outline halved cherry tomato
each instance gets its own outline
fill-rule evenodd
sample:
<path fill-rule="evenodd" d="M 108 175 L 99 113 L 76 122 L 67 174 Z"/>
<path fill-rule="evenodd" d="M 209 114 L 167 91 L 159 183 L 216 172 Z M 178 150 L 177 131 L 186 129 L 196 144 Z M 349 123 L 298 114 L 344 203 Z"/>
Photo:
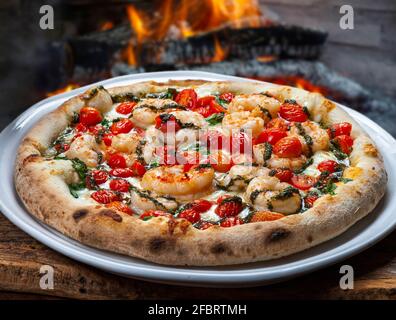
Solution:
<path fill-rule="evenodd" d="M 243 220 L 238 217 L 228 217 L 221 221 L 220 226 L 223 227 L 230 227 L 238 225 L 244 224 Z"/>
<path fill-rule="evenodd" d="M 314 204 L 314 203 L 319 197 L 316 195 L 312 195 L 314 194 L 310 195 L 310 194 L 308 195 L 304 198 L 305 207 L 306 206 L 307 208 L 311 208 Z"/>
<path fill-rule="evenodd" d="M 85 124 L 79 123 L 75 126 L 75 130 L 78 132 L 85 132 L 89 129 L 84 125 Z"/>
<path fill-rule="evenodd" d="M 96 201 L 103 204 L 107 204 L 114 201 L 118 201 L 119 199 L 117 195 L 117 194 L 112 191 L 108 190 L 99 190 L 97 191 L 96 191 L 91 194 L 91 198 L 92 198 Z"/>
<path fill-rule="evenodd" d="M 123 178 L 132 177 L 134 174 L 133 170 L 129 168 L 116 168 L 111 170 L 110 173 L 112 176 L 119 177 Z"/>
<path fill-rule="evenodd" d="M 266 128 L 277 128 L 284 131 L 287 131 L 289 127 L 288 123 L 283 119 L 281 118 L 276 118 L 271 120 L 266 124 Z"/>
<path fill-rule="evenodd" d="M 350 136 L 346 135 L 342 135 L 335 137 L 332 141 L 334 142 L 336 146 L 338 146 L 341 151 L 346 154 L 350 154 L 352 150 L 352 147 L 354 142 L 352 138 Z"/>
<path fill-rule="evenodd" d="M 307 190 L 311 188 L 317 181 L 317 179 L 308 175 L 302 174 L 298 174 L 300 175 L 293 175 L 293 177 L 291 179 L 291 183 L 297 188 L 301 190 Z"/>
<path fill-rule="evenodd" d="M 226 194 L 221 196 L 217 199 L 216 203 L 219 204 L 221 204 L 223 201 L 224 200 L 233 196 L 231 195 Z"/>
<path fill-rule="evenodd" d="M 260 133 L 258 137 L 255 139 L 254 143 L 256 144 L 260 144 L 266 142 L 270 143 L 271 145 L 275 145 L 279 140 L 287 136 L 287 132 L 281 129 L 277 128 L 269 128 L 271 129 L 266 129 Z"/>
<path fill-rule="evenodd" d="M 141 214 L 139 218 L 143 220 L 147 219 L 149 217 L 168 216 L 171 216 L 170 213 L 164 212 L 166 211 L 156 210 L 149 210 L 147 211 L 146 211 L 142 214 Z"/>
<path fill-rule="evenodd" d="M 189 109 L 193 109 L 196 105 L 197 100 L 197 96 L 196 92 L 192 89 L 185 89 L 180 92 L 177 95 L 174 101 L 183 106 L 184 106 Z"/>
<path fill-rule="evenodd" d="M 221 217 L 229 217 L 238 215 L 242 210 L 243 209 L 243 205 L 240 197 L 229 197 L 231 198 L 226 198 L 221 201 L 218 205 L 215 210 L 215 213 Z"/>
<path fill-rule="evenodd" d="M 107 133 L 105 135 L 104 133 L 102 140 L 106 146 L 109 146 L 107 147 L 111 146 L 112 142 L 113 134 Z"/>
<path fill-rule="evenodd" d="M 113 123 L 110 128 L 110 131 L 115 135 L 117 135 L 123 133 L 128 133 L 132 130 L 134 126 L 132 121 L 128 119 L 122 119 L 118 121 Z"/>
<path fill-rule="evenodd" d="M 229 92 L 225 93 L 224 93 L 219 96 L 220 99 L 226 101 L 228 103 L 230 103 L 233 99 L 236 96 L 233 93 Z"/>
<path fill-rule="evenodd" d="M 206 118 L 216 113 L 225 112 L 225 110 L 221 105 L 217 103 L 214 96 L 207 96 L 199 99 L 197 101 L 196 107 L 193 108 L 193 112 L 194 111 L 201 114 L 202 116 Z"/>
<path fill-rule="evenodd" d="M 122 103 L 116 107 L 116 110 L 118 113 L 126 115 L 126 114 L 130 114 L 137 103 L 133 101 L 131 102 L 126 102 Z"/>
<path fill-rule="evenodd" d="M 195 223 L 199 221 L 201 216 L 200 217 L 200 213 L 195 210 L 191 208 L 183 211 L 178 215 L 178 218 L 183 218 L 187 220 L 192 223 Z"/>
<path fill-rule="evenodd" d="M 305 122 L 308 118 L 307 114 L 305 113 L 303 108 L 299 105 L 294 103 L 286 102 L 281 105 L 280 109 L 279 114 L 282 118 L 288 121 L 301 122 Z"/>
<path fill-rule="evenodd" d="M 302 151 L 302 145 L 300 141 L 297 137 L 285 137 L 281 139 L 275 144 L 275 145 L 273 149 L 274 154 L 275 154 L 280 157 L 285 158 L 291 158 L 298 157 L 301 155 Z"/>
<path fill-rule="evenodd" d="M 109 186 L 111 190 L 121 192 L 128 192 L 130 187 L 130 185 L 128 181 L 121 179 L 115 179 L 110 181 Z"/>
<path fill-rule="evenodd" d="M 111 155 L 108 161 L 109 166 L 114 169 L 115 168 L 126 168 L 127 164 L 126 165 L 126 160 L 124 156 L 120 154 L 116 153 L 116 154 Z"/>
<path fill-rule="evenodd" d="M 209 161 L 212 166 L 216 171 L 224 173 L 228 172 L 232 167 L 234 164 L 232 158 L 225 153 L 219 150 L 219 151 L 211 153 L 209 157 Z"/>
<path fill-rule="evenodd" d="M 202 213 L 208 211 L 211 207 L 213 205 L 212 202 L 209 201 L 204 199 L 200 199 L 198 200 L 194 200 L 191 207 L 192 208 L 196 211 L 200 213 Z"/>
<path fill-rule="evenodd" d="M 79 120 L 82 124 L 88 127 L 88 126 L 92 126 L 97 124 L 101 122 L 103 118 L 102 117 L 100 113 L 97 109 L 90 107 L 83 107 L 80 111 Z"/>
<path fill-rule="evenodd" d="M 181 126 L 179 125 L 175 116 L 171 114 L 161 114 L 155 118 L 155 128 L 158 129 L 164 133 L 171 132 L 176 132 L 181 129 Z"/>
<path fill-rule="evenodd" d="M 127 205 L 120 201 L 113 201 L 115 202 L 111 202 L 107 204 L 106 203 L 106 207 L 115 209 L 116 210 L 123 212 L 129 215 L 133 215 L 134 213 L 132 209 Z"/>
<path fill-rule="evenodd" d="M 138 161 L 134 161 L 131 167 L 131 169 L 133 172 L 135 176 L 142 176 L 146 173 L 146 169 L 144 165 L 140 162 Z"/>
<path fill-rule="evenodd" d="M 259 211 L 254 214 L 251 219 L 250 222 L 251 222 L 272 221 L 280 219 L 284 217 L 284 215 L 280 213 L 268 211 Z"/>
<path fill-rule="evenodd" d="M 277 178 L 282 182 L 289 182 L 291 179 L 293 175 L 293 172 L 291 170 L 287 169 L 276 169 L 275 177 Z"/>
<path fill-rule="evenodd" d="M 338 164 L 336 161 L 332 160 L 327 160 L 319 163 L 318 167 L 317 167 L 320 172 L 326 172 L 331 173 L 335 172 L 338 166 Z"/>
<path fill-rule="evenodd" d="M 346 122 L 341 122 L 343 123 L 337 123 L 332 125 L 329 129 L 329 136 L 332 138 L 339 136 L 344 135 L 350 136 L 352 128 L 352 126 L 350 123 Z"/>
<path fill-rule="evenodd" d="M 103 170 L 93 170 L 91 174 L 92 174 L 92 177 L 97 185 L 101 184 L 107 181 L 109 176 L 107 172 Z"/>

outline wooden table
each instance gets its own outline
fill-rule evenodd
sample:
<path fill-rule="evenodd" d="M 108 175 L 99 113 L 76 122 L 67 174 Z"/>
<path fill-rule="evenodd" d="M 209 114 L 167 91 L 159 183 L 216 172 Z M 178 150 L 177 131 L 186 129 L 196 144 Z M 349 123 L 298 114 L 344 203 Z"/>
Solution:
<path fill-rule="evenodd" d="M 396 299 L 396 231 L 372 248 L 344 262 L 314 273 L 292 280 L 278 284 L 262 287 L 238 289 L 212 289 L 171 286 L 124 278 L 110 274 L 72 260 L 48 248 L 35 240 L 16 227 L 0 213 L 0 299 L 54 299 L 65 298 L 88 299 L 194 299 L 198 298 L 213 299 L 318 299 Z M 339 269 L 342 264 L 348 264 L 354 267 L 355 277 L 354 289 L 344 291 L 339 288 Z M 55 268 L 54 290 L 42 290 L 39 286 L 40 275 L 39 270 L 42 265 L 51 265 Z"/>

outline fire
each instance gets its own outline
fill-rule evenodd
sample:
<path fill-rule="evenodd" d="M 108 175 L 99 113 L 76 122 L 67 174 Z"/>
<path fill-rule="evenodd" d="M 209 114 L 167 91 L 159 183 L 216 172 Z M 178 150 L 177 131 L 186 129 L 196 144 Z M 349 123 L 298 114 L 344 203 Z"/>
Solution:
<path fill-rule="evenodd" d="M 106 21 L 102 23 L 99 28 L 100 31 L 104 31 L 112 29 L 114 27 L 114 23 L 110 21 Z"/>
<path fill-rule="evenodd" d="M 80 87 L 80 85 L 73 83 L 71 83 L 62 88 L 57 89 L 51 92 L 46 93 L 46 97 L 50 97 L 53 96 L 66 92 L 73 90 Z"/>
<path fill-rule="evenodd" d="M 131 28 L 136 36 L 135 44 L 130 43 L 127 48 L 126 57 L 129 64 L 137 65 L 139 53 L 142 43 L 148 40 L 161 41 L 169 37 L 187 38 L 225 24 L 230 24 L 237 28 L 244 26 L 251 27 L 256 27 L 260 26 L 261 11 L 257 0 L 181 0 L 177 1 L 171 0 L 163 0 L 160 6 L 154 15 L 139 9 L 132 4 L 126 5 L 126 12 Z M 222 61 L 226 56 L 226 52 L 220 45 L 219 41 L 215 38 L 215 54 L 214 61 Z"/>
<path fill-rule="evenodd" d="M 218 62 L 223 61 L 226 57 L 227 55 L 226 50 L 223 49 L 220 43 L 220 42 L 216 36 L 214 43 L 215 53 L 212 59 L 212 62 Z"/>

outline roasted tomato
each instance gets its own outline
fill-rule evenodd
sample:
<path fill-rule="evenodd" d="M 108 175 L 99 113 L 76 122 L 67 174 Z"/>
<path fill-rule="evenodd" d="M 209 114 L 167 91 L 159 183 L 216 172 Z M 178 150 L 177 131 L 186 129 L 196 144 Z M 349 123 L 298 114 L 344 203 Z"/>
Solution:
<path fill-rule="evenodd" d="M 102 140 L 106 146 L 109 146 L 107 147 L 111 146 L 112 142 L 113 134 L 107 133 L 105 135 L 104 133 Z"/>
<path fill-rule="evenodd" d="M 84 125 L 85 124 L 79 123 L 75 126 L 74 130 L 75 128 L 75 131 L 80 132 L 78 133 L 85 132 L 89 129 Z"/>
<path fill-rule="evenodd" d="M 115 179 L 110 181 L 109 186 L 111 190 L 121 192 L 128 192 L 130 187 L 130 185 L 128 181 L 121 179 Z"/>
<path fill-rule="evenodd" d="M 300 175 L 293 175 L 293 177 L 291 179 L 291 183 L 297 188 L 301 190 L 307 190 L 311 188 L 317 181 L 317 179 L 311 176 L 303 174 L 298 174 Z"/>
<path fill-rule="evenodd" d="M 234 98 L 236 96 L 232 93 L 230 92 L 226 92 L 228 93 L 223 93 L 218 97 L 222 100 L 228 102 L 226 103 L 230 103 Z"/>
<path fill-rule="evenodd" d="M 87 127 L 95 125 L 101 122 L 103 118 L 102 118 L 101 114 L 97 109 L 90 107 L 83 107 L 80 111 L 79 119 L 80 123 Z"/>
<path fill-rule="evenodd" d="M 275 173 L 274 176 L 280 180 L 282 182 L 289 182 L 291 179 L 293 175 L 293 172 L 291 170 L 287 169 L 275 169 Z"/>
<path fill-rule="evenodd" d="M 266 128 L 270 129 L 271 128 L 276 128 L 281 130 L 286 131 L 289 129 L 289 125 L 288 124 L 284 119 L 280 118 L 276 118 L 271 120 L 266 124 Z"/>
<path fill-rule="evenodd" d="M 108 160 L 108 165 L 112 168 L 126 168 L 127 166 L 126 160 L 124 156 L 121 154 L 118 153 L 111 155 Z"/>
<path fill-rule="evenodd" d="M 286 102 L 281 105 L 280 109 L 279 114 L 282 118 L 288 121 L 299 122 L 304 122 L 308 119 L 308 115 L 305 113 L 303 108 L 298 104 L 296 103 Z"/>
<path fill-rule="evenodd" d="M 342 135 L 335 137 L 332 141 L 334 145 L 336 145 L 342 152 L 346 154 L 350 154 L 352 150 L 352 147 L 354 142 L 352 138 L 350 136 L 346 135 Z"/>
<path fill-rule="evenodd" d="M 279 140 L 287 136 L 287 132 L 281 129 L 277 128 L 269 128 L 271 129 L 266 129 L 260 133 L 258 137 L 254 140 L 254 144 L 260 144 L 266 142 L 270 143 L 271 145 L 275 145 Z"/>
<path fill-rule="evenodd" d="M 96 201 L 103 204 L 107 204 L 114 201 L 118 201 L 119 199 L 119 198 L 115 192 L 108 190 L 99 190 L 97 191 L 96 191 L 91 194 L 91 198 L 92 198 Z"/>
<path fill-rule="evenodd" d="M 221 204 L 223 200 L 227 199 L 228 198 L 232 197 L 232 195 L 231 195 L 226 194 L 221 196 L 217 199 L 216 203 L 219 204 Z"/>
<path fill-rule="evenodd" d="M 312 194 L 308 194 L 304 199 L 305 207 L 309 208 L 313 207 L 315 201 L 319 198 L 318 195 Z"/>
<path fill-rule="evenodd" d="M 196 92 L 192 89 L 184 89 L 178 93 L 174 101 L 183 106 L 184 106 L 189 109 L 193 109 L 196 105 L 197 101 L 197 96 Z"/>
<path fill-rule="evenodd" d="M 244 224 L 244 221 L 238 217 L 228 217 L 221 221 L 220 226 L 223 227 L 230 227 L 238 225 Z"/>
<path fill-rule="evenodd" d="M 273 149 L 274 154 L 275 154 L 280 157 L 285 158 L 290 158 L 299 157 L 302 153 L 302 145 L 299 139 L 295 137 L 285 137 L 281 139 L 275 144 L 275 145 Z"/>
<path fill-rule="evenodd" d="M 183 210 L 178 216 L 178 218 L 183 218 L 187 220 L 192 224 L 198 222 L 200 219 L 200 213 L 194 209 L 192 208 L 188 208 L 190 209 Z"/>
<path fill-rule="evenodd" d="M 193 111 L 194 111 L 201 114 L 202 116 L 206 118 L 216 113 L 225 112 L 225 110 L 221 105 L 216 102 L 215 97 L 211 96 L 207 96 L 199 99 L 197 101 L 196 107 L 194 107 Z"/>
<path fill-rule="evenodd" d="M 171 214 L 164 211 L 158 210 L 149 210 L 147 211 L 146 211 L 142 214 L 141 214 L 139 218 L 143 220 L 147 220 L 152 217 L 165 216 L 171 216 Z"/>
<path fill-rule="evenodd" d="M 221 151 L 217 151 L 210 154 L 209 159 L 209 161 L 212 166 L 216 171 L 224 173 L 228 172 L 234 164 L 232 158 Z"/>
<path fill-rule="evenodd" d="M 181 129 L 181 127 L 178 122 L 175 116 L 171 114 L 161 114 L 155 118 L 155 128 L 158 129 L 164 133 L 171 132 L 176 132 Z"/>
<path fill-rule="evenodd" d="M 118 121 L 113 123 L 110 128 L 110 131 L 115 135 L 123 133 L 128 133 L 132 130 L 134 126 L 132 121 L 128 119 L 122 119 Z"/>
<path fill-rule="evenodd" d="M 131 169 L 133 172 L 135 176 L 139 176 L 139 177 L 143 176 L 146 172 L 146 168 L 145 167 L 142 163 L 138 161 L 134 161 L 131 167 Z"/>
<path fill-rule="evenodd" d="M 137 103 L 133 101 L 131 102 L 126 102 L 122 103 L 116 107 L 116 110 L 118 113 L 126 115 L 131 113 L 132 112 L 134 107 L 135 107 Z"/>
<path fill-rule="evenodd" d="M 129 168 L 116 168 L 111 170 L 110 173 L 112 176 L 119 177 L 123 178 L 132 177 L 134 174 L 133 170 Z"/>
<path fill-rule="evenodd" d="M 332 138 L 339 136 L 344 135 L 350 136 L 352 128 L 352 126 L 350 123 L 346 122 L 342 122 L 342 123 L 333 124 L 329 129 L 329 136 Z"/>
<path fill-rule="evenodd" d="M 113 201 L 115 202 L 111 202 L 107 204 L 106 203 L 106 207 L 114 209 L 125 213 L 129 215 L 133 215 L 134 213 L 132 209 L 127 205 L 120 201 Z"/>
<path fill-rule="evenodd" d="M 208 211 L 212 206 L 212 202 L 209 201 L 204 199 L 200 199 L 192 202 L 191 207 L 191 208 L 200 213 L 202 213 Z"/>
<path fill-rule="evenodd" d="M 283 218 L 284 216 L 283 214 L 269 211 L 261 211 L 254 213 L 254 214 L 251 219 L 250 222 L 254 222 L 269 221 L 277 220 Z"/>
<path fill-rule="evenodd" d="M 243 208 L 242 200 L 240 197 L 236 196 L 231 196 L 233 197 L 228 197 L 223 199 L 218 205 L 215 210 L 215 213 L 221 217 L 229 217 L 238 215 L 242 210 Z"/>
<path fill-rule="evenodd" d="M 107 181 L 109 176 L 107 172 L 103 170 L 93 170 L 91 173 L 92 177 L 97 185 L 101 184 Z"/>
<path fill-rule="evenodd" d="M 338 165 L 338 164 L 336 161 L 332 160 L 327 160 L 319 163 L 318 167 L 317 167 L 320 172 L 325 172 L 332 173 L 336 171 L 337 171 Z"/>

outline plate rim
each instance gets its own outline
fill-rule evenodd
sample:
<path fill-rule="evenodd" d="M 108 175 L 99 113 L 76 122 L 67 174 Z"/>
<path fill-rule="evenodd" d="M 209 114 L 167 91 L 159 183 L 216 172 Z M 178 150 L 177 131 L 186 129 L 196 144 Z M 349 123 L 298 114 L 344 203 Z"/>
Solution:
<path fill-rule="evenodd" d="M 28 216 L 34 219 L 34 223 L 26 223 L 21 217 L 10 210 L 0 194 L 0 208 L 2 213 L 15 225 L 34 238 L 52 249 L 73 259 L 106 271 L 129 277 L 150 281 L 183 285 L 213 287 L 226 286 L 241 287 L 267 284 L 295 277 L 330 265 L 343 260 L 364 250 L 373 245 L 388 235 L 396 226 L 396 219 L 390 224 L 385 227 L 384 231 L 372 237 L 366 242 L 357 244 L 340 253 L 315 259 L 307 262 L 303 265 L 288 269 L 264 272 L 266 268 L 259 268 L 239 270 L 219 271 L 214 268 L 205 270 L 198 270 L 206 267 L 201 267 L 194 268 L 194 274 L 185 275 L 186 268 L 176 267 L 156 264 L 139 266 L 144 260 L 138 261 L 136 266 L 123 267 L 121 262 L 111 261 L 111 268 L 108 268 L 109 258 L 104 256 L 109 252 L 84 245 L 78 242 L 79 247 L 83 246 L 84 252 L 81 252 L 81 248 L 75 249 L 74 240 L 60 234 L 55 230 L 41 222 L 29 214 L 25 208 L 22 209 Z M 43 106 L 75 95 L 94 85 L 123 85 L 119 82 L 137 82 L 145 80 L 156 80 L 179 77 L 186 79 L 192 78 L 201 78 L 205 80 L 233 80 L 249 82 L 260 82 L 260 81 L 200 71 L 162 71 L 121 76 L 94 83 L 59 95 L 42 100 L 30 107 L 10 123 L 0 134 L 0 144 L 8 131 L 17 130 L 26 126 L 30 118 L 39 112 Z M 379 132 L 383 139 L 396 145 L 396 141 L 391 135 L 370 119 L 356 111 L 336 103 L 340 107 L 347 110 L 351 116 L 363 116 Z M 160 274 L 147 275 L 154 270 L 160 269 Z M 131 274 L 129 268 L 135 268 L 135 272 Z M 44 234 L 40 228 L 45 228 Z M 96 257 L 92 261 L 92 254 Z M 327 250 L 319 254 L 325 254 Z M 299 263 L 299 259 L 293 263 Z M 15 189 L 13 184 L 11 189 Z"/>

